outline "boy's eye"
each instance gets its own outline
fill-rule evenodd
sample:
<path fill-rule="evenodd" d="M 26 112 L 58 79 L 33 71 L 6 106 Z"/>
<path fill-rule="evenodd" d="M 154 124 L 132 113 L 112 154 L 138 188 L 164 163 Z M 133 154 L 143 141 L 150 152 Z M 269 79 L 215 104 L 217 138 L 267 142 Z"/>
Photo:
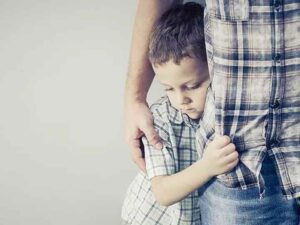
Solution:
<path fill-rule="evenodd" d="M 167 88 L 166 86 L 165 91 L 172 91 L 174 89 L 172 88 Z"/>
<path fill-rule="evenodd" d="M 187 89 L 196 89 L 201 86 L 201 83 L 199 83 L 189 86 L 187 86 Z"/>

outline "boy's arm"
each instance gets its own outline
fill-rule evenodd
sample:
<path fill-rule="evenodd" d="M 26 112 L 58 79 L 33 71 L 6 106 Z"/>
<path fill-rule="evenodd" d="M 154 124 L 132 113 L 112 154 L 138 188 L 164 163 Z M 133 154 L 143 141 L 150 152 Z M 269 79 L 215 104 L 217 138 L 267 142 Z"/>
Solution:
<path fill-rule="evenodd" d="M 230 142 L 230 138 L 226 136 L 215 138 L 212 143 L 209 144 L 204 154 L 202 159 L 196 162 L 189 167 L 177 173 L 171 175 L 165 176 L 156 176 L 151 179 L 152 190 L 154 194 L 156 199 L 161 205 L 168 206 L 173 204 L 183 199 L 192 192 L 207 182 L 213 177 L 220 174 L 224 173 L 230 170 L 235 167 L 238 162 L 238 154 L 235 150 L 235 146 Z"/>
<path fill-rule="evenodd" d="M 154 25 L 161 15 L 175 3 L 175 0 L 140 0 L 138 6 L 136 13 L 134 25 L 128 71 L 128 75 L 126 83 L 125 98 L 125 106 L 126 122 L 125 126 L 126 134 L 126 141 L 132 152 L 133 161 L 139 166 L 139 168 L 145 171 L 145 163 L 142 155 L 140 143 L 140 138 L 145 134 L 151 145 L 155 146 L 157 148 L 161 149 L 160 139 L 153 127 L 153 119 L 148 107 L 146 100 L 147 93 L 154 77 L 154 73 L 152 68 L 148 59 L 148 54 L 149 36 Z"/>

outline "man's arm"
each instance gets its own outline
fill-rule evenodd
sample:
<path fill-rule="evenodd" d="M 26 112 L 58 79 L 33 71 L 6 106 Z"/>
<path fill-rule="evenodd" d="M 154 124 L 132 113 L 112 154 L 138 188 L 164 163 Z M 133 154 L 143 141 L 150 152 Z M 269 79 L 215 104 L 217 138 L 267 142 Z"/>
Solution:
<path fill-rule="evenodd" d="M 153 27 L 162 14 L 176 2 L 175 0 L 140 0 L 138 6 L 136 13 L 133 32 L 128 72 L 125 95 L 125 104 L 126 122 L 125 126 L 126 132 L 126 143 L 131 147 L 133 161 L 145 172 L 145 163 L 141 150 L 140 139 L 144 133 L 151 145 L 155 146 L 156 148 L 161 149 L 162 147 L 159 136 L 155 131 L 153 125 L 153 118 L 146 101 L 147 94 L 152 82 L 154 75 L 154 73 L 148 58 L 148 53 L 149 37 Z"/>
<path fill-rule="evenodd" d="M 167 206 L 171 205 L 183 199 L 188 195 L 203 185 L 216 175 L 222 174 L 231 170 L 237 165 L 238 161 L 238 154 L 235 148 L 234 144 L 230 143 L 230 138 L 226 136 L 215 138 L 208 146 L 206 150 L 202 159 L 196 162 L 187 168 L 175 174 L 167 176 L 161 176 L 153 177 L 151 181 L 152 189 L 156 199 L 156 201 L 162 205 Z"/>

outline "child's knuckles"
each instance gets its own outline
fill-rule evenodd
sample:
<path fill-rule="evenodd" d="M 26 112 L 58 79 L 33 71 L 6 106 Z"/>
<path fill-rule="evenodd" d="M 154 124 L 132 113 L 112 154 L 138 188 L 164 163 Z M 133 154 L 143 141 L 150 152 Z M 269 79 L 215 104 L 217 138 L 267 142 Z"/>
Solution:
<path fill-rule="evenodd" d="M 234 165 L 230 165 L 227 169 L 227 172 L 231 171 L 234 167 Z"/>
<path fill-rule="evenodd" d="M 224 143 L 221 139 L 219 139 L 214 141 L 213 145 L 211 145 L 211 148 L 216 149 L 220 149 L 224 147 L 225 146 L 227 145 L 225 144 Z"/>
<path fill-rule="evenodd" d="M 240 160 L 236 160 L 231 163 L 231 167 L 234 168 L 236 165 L 237 167 L 237 165 L 239 161 Z"/>
<path fill-rule="evenodd" d="M 234 158 L 237 159 L 238 159 L 239 155 L 240 154 L 236 151 L 234 151 L 233 154 Z"/>
<path fill-rule="evenodd" d="M 228 145 L 230 148 L 230 149 L 235 150 L 236 148 L 235 144 L 231 143 Z"/>
<path fill-rule="evenodd" d="M 229 170 L 233 169 L 236 165 L 235 161 L 230 163 L 227 165 L 228 170 Z"/>

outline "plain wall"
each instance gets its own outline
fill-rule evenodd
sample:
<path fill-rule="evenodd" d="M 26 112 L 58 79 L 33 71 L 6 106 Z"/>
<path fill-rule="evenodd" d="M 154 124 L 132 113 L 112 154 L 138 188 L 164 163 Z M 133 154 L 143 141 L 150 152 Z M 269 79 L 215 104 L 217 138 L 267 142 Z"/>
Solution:
<path fill-rule="evenodd" d="M 119 225 L 121 205 L 127 187 L 138 170 L 130 158 L 130 152 L 124 141 L 123 128 L 123 97 L 132 28 L 137 1 L 85 0 L 0 0 L 0 225 Z M 161 90 L 155 82 L 150 92 L 150 103 L 162 94 Z"/>

